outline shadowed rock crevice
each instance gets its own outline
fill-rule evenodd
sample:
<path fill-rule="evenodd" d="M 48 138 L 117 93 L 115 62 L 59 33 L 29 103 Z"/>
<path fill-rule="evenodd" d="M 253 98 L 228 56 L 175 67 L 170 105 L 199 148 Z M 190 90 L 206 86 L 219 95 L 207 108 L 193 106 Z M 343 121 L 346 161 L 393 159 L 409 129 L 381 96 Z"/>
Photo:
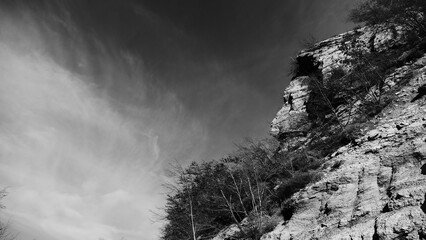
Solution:
<path fill-rule="evenodd" d="M 421 206 L 421 210 L 424 211 L 422 212 L 426 214 L 426 195 L 425 193 L 424 200 L 424 201 L 422 205 Z"/>
<path fill-rule="evenodd" d="M 413 102 L 421 98 L 425 95 L 426 95 L 426 84 L 425 84 L 421 86 L 420 86 L 417 91 L 419 93 L 410 101 Z"/>
<path fill-rule="evenodd" d="M 389 203 L 386 203 L 382 210 L 382 213 L 386 213 L 391 211 L 391 209 L 389 207 Z"/>
<path fill-rule="evenodd" d="M 374 229 L 374 233 L 372 239 L 373 240 L 379 240 L 380 238 L 378 234 L 377 229 L 378 228 L 377 225 L 377 219 L 375 222 Z"/>
<path fill-rule="evenodd" d="M 421 173 L 422 175 L 426 175 L 426 164 L 423 164 L 421 168 Z"/>
<path fill-rule="evenodd" d="M 288 203 L 286 202 L 282 204 L 281 211 L 281 215 L 283 216 L 283 220 L 286 221 L 290 220 L 294 213 L 295 209 L 294 204 Z"/>
<path fill-rule="evenodd" d="M 313 56 L 309 55 L 304 55 L 306 56 L 301 56 L 297 57 L 294 63 L 293 70 L 293 79 L 298 77 L 301 76 L 309 76 L 313 74 L 317 74 L 319 70 L 319 64 Z"/>
<path fill-rule="evenodd" d="M 328 215 L 332 212 L 332 210 L 328 205 L 328 203 L 326 203 L 323 210 L 323 214 Z"/>

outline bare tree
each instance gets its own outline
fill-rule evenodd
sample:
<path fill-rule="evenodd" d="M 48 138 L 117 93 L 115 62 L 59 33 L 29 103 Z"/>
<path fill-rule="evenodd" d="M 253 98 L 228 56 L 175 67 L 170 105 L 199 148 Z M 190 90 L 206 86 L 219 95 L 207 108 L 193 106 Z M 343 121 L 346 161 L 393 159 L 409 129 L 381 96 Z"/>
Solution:
<path fill-rule="evenodd" d="M 12 240 L 16 238 L 16 235 L 9 232 L 8 230 L 9 222 L 5 223 L 1 223 L 0 221 L 0 240 Z M 5 189 L 1 190 L 0 191 L 0 200 L 7 196 L 7 190 Z M 0 203 L 0 208 L 3 209 L 6 207 L 4 205 Z"/>

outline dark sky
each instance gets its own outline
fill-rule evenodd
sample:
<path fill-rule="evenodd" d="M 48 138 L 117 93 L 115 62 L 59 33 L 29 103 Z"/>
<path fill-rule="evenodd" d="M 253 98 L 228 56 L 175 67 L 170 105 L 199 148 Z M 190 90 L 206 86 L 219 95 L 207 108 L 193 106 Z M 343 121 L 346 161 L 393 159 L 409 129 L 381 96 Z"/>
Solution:
<path fill-rule="evenodd" d="M 200 120 L 209 134 L 208 141 L 209 149 L 204 149 L 200 156 L 207 160 L 221 156 L 232 150 L 233 143 L 241 141 L 245 137 L 262 137 L 267 135 L 269 124 L 280 104 L 280 95 L 289 81 L 287 74 L 289 59 L 296 54 L 304 40 L 313 37 L 320 40 L 346 30 L 352 26 L 345 21 L 348 9 L 353 5 L 353 1 L 324 0 L 320 1 L 278 0 L 261 1 L 257 0 L 139 0 L 40 1 L 18 0 L 22 5 L 29 6 L 39 13 L 38 17 L 55 33 L 49 33 L 44 36 L 50 39 L 52 34 L 59 34 L 60 44 L 48 49 L 57 61 L 63 61 L 66 67 L 78 72 L 91 73 L 99 86 L 109 91 L 112 96 L 120 102 L 133 101 L 133 104 L 141 104 L 154 109 L 160 108 L 163 103 L 161 93 L 165 91 L 173 93 L 185 109 L 185 115 L 180 117 Z M 134 88 L 137 80 L 125 80 L 120 76 L 108 81 L 104 79 L 103 58 L 107 55 L 117 60 L 121 51 L 126 51 L 143 62 L 144 74 L 150 76 L 144 78 L 144 84 L 151 87 L 145 100 L 131 99 L 126 91 L 128 87 Z M 84 47 L 87 60 L 85 66 L 79 66 L 81 55 L 79 51 L 69 51 L 67 59 L 63 57 L 64 49 L 71 47 L 78 48 Z M 159 136 L 164 145 L 169 145 L 168 136 Z M 124 70 L 127 74 L 131 74 L 131 70 Z M 180 155 L 172 157 L 180 159 Z M 123 68 L 127 67 L 123 61 Z"/>
<path fill-rule="evenodd" d="M 3 72 L 0 80 L 2 96 L 0 120 L 20 119 L 0 126 L 4 137 L 0 139 L 0 143 L 17 151 L 9 156 L 17 163 L 10 165 L 9 173 L 42 176 L 39 181 L 16 180 L 12 175 L 5 175 L 0 180 L 9 185 L 22 187 L 9 197 L 10 214 L 29 214 L 23 201 L 31 193 L 36 192 L 34 204 L 44 199 L 64 199 L 64 195 L 48 198 L 58 193 L 81 197 L 81 205 L 48 204 L 47 210 L 40 216 L 29 215 L 26 219 L 45 219 L 53 224 L 56 220 L 49 215 L 52 209 L 73 209 L 89 223 L 100 224 L 96 231 L 81 230 L 81 239 L 89 239 L 88 234 L 130 239 L 138 238 L 125 233 L 126 226 L 135 232 L 158 231 L 156 227 L 150 227 L 146 211 L 164 203 L 160 185 L 167 179 L 163 172 L 174 159 L 185 165 L 192 161 L 217 159 L 228 154 L 245 138 L 262 138 L 268 136 L 269 125 L 281 105 L 281 94 L 289 82 L 288 63 L 302 47 L 305 39 L 315 38 L 321 40 L 351 29 L 353 25 L 346 22 L 346 14 L 356 1 L 346 0 L 94 0 L 0 0 L 0 49 Z M 110 201 L 126 201 L 143 213 L 136 215 L 134 209 L 125 214 L 117 210 L 122 218 L 142 222 L 139 228 L 125 221 L 124 226 L 111 220 L 117 216 L 99 216 L 99 212 L 114 211 Z M 108 198 L 96 213 L 86 210 L 102 196 Z M 35 162 L 38 158 L 40 168 L 21 168 Z M 46 193 L 37 190 L 52 182 L 59 184 L 47 188 Z M 70 239 L 65 230 L 58 234 L 64 239 Z M 115 235 L 107 235 L 111 225 L 116 230 Z M 110 182 L 109 187 L 100 187 L 102 181 Z M 146 203 L 141 210 L 137 201 Z M 72 222 L 80 222 L 72 218 L 63 217 Z M 93 194 L 84 195 L 86 190 Z M 28 185 L 29 181 L 37 185 Z"/>

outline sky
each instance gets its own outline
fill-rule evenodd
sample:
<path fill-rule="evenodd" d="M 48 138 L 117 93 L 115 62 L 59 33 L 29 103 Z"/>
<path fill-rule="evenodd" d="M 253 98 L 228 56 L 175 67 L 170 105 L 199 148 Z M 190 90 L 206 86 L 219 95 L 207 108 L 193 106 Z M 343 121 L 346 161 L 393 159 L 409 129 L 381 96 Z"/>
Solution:
<path fill-rule="evenodd" d="M 224 157 L 232 152 L 236 143 L 242 142 L 244 138 L 263 138 L 268 136 L 270 123 L 281 105 L 281 94 L 290 81 L 288 64 L 302 47 L 306 39 L 322 40 L 350 29 L 354 26 L 346 21 L 347 12 L 355 3 L 350 0 L 62 0 L 0 0 L 0 187 L 7 188 L 8 196 L 2 200 L 6 208 L 0 212 L 1 220 L 10 222 L 10 230 L 16 232 L 18 240 L 147 240 L 158 239 L 162 223 L 153 212 L 160 213 L 165 201 L 166 189 L 161 186 L 170 180 L 167 171 L 171 163 L 178 162 L 184 166 L 193 161 L 201 162 Z"/>

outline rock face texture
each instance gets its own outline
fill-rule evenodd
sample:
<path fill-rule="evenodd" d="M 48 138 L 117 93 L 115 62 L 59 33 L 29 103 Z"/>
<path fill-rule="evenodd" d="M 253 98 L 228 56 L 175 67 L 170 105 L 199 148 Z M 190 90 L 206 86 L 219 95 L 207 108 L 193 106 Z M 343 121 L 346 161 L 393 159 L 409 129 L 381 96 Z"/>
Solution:
<path fill-rule="evenodd" d="M 410 104 L 411 98 L 415 95 L 415 91 L 425 80 L 426 67 L 420 69 L 407 86 L 398 93 L 398 98 L 395 102 L 382 112 L 376 123 L 378 128 L 368 131 L 365 136 L 357 140 L 357 146 L 350 145 L 340 148 L 328 161 L 330 166 L 326 169 L 325 177 L 320 181 L 297 193 L 293 198 L 297 204 L 297 208 L 289 222 L 283 222 L 272 232 L 263 236 L 262 239 L 360 239 L 426 239 L 426 103 L 425 99 Z"/>
<path fill-rule="evenodd" d="M 342 147 L 328 157 L 323 171 L 324 177 L 318 182 L 310 185 L 292 197 L 296 207 L 290 219 L 282 222 L 272 231 L 262 236 L 261 240 L 330 239 L 364 240 L 391 239 L 426 239 L 426 97 L 422 96 L 412 103 L 411 101 L 417 94 L 417 89 L 426 83 L 426 55 L 413 61 L 406 62 L 387 76 L 385 80 L 385 91 L 392 91 L 399 82 L 405 81 L 403 86 L 397 89 L 392 100 L 372 122 L 375 128 L 366 129 L 363 136 L 354 142 Z M 399 28 L 385 28 L 375 26 L 352 31 L 321 42 L 299 54 L 296 61 L 314 68 L 326 79 L 331 70 L 342 65 L 342 60 L 348 57 L 342 50 L 342 46 L 368 51 L 382 51 L 403 43 L 404 37 Z M 307 72 L 299 71 L 284 93 L 285 97 L 293 95 L 293 110 L 290 111 L 290 105 L 285 103 L 271 124 L 271 134 L 280 139 L 294 136 L 309 129 L 308 115 L 305 104 L 309 99 L 309 90 L 308 85 L 312 78 Z M 352 66 L 342 66 L 348 69 Z"/>
<path fill-rule="evenodd" d="M 301 51 L 296 59 L 295 75 L 284 93 L 284 104 L 271 123 L 271 134 L 281 142 L 280 150 L 290 151 L 299 150 L 312 141 L 314 134 L 315 124 L 310 117 L 307 105 L 312 101 L 312 81 L 328 81 L 335 69 L 342 69 L 347 73 L 356 68 L 346 61 L 354 55 L 346 54 L 355 51 L 369 53 L 392 52 L 395 48 L 402 51 L 396 51 L 395 63 L 383 77 L 383 83 L 380 92 L 386 93 L 389 101 L 379 114 L 365 121 L 360 127 L 361 135 L 325 157 L 321 171 L 322 179 L 309 185 L 291 197 L 292 208 L 286 213 L 286 220 L 281 220 L 273 230 L 263 235 L 260 240 L 298 240 L 312 239 L 321 240 L 344 239 L 349 240 L 426 239 L 426 95 L 424 89 L 426 85 L 426 40 L 419 51 L 419 46 L 410 42 L 408 34 L 398 27 L 384 26 L 371 26 L 362 28 L 342 34 L 318 43 L 306 50 Z M 352 110 L 358 106 L 356 100 L 351 108 L 341 103 L 336 110 L 335 122 L 345 122 Z M 214 240 L 245 239 L 236 237 L 240 229 L 234 224 L 220 233 Z M 378 90 L 374 86 L 367 90 L 366 99 Z M 415 49 L 410 49 L 409 45 L 415 45 Z M 288 102 L 291 94 L 292 101 Z"/>
<path fill-rule="evenodd" d="M 312 73 L 320 74 L 322 78 L 326 81 L 330 74 L 331 70 L 339 67 L 348 70 L 352 67 L 344 62 L 350 57 L 344 52 L 351 51 L 362 51 L 364 52 L 385 51 L 390 48 L 403 44 L 405 40 L 403 31 L 397 27 L 379 26 L 374 26 L 370 27 L 365 27 L 345 33 L 336 36 L 318 43 L 308 49 L 301 51 L 294 62 L 298 69 L 295 70 L 295 76 L 283 94 L 286 99 L 291 95 L 293 98 L 293 104 L 286 102 L 273 120 L 271 126 L 271 134 L 278 138 L 293 137 L 296 135 L 303 135 L 306 130 L 310 127 L 308 123 L 308 114 L 306 111 L 306 104 L 309 100 L 309 84 L 312 82 Z"/>

